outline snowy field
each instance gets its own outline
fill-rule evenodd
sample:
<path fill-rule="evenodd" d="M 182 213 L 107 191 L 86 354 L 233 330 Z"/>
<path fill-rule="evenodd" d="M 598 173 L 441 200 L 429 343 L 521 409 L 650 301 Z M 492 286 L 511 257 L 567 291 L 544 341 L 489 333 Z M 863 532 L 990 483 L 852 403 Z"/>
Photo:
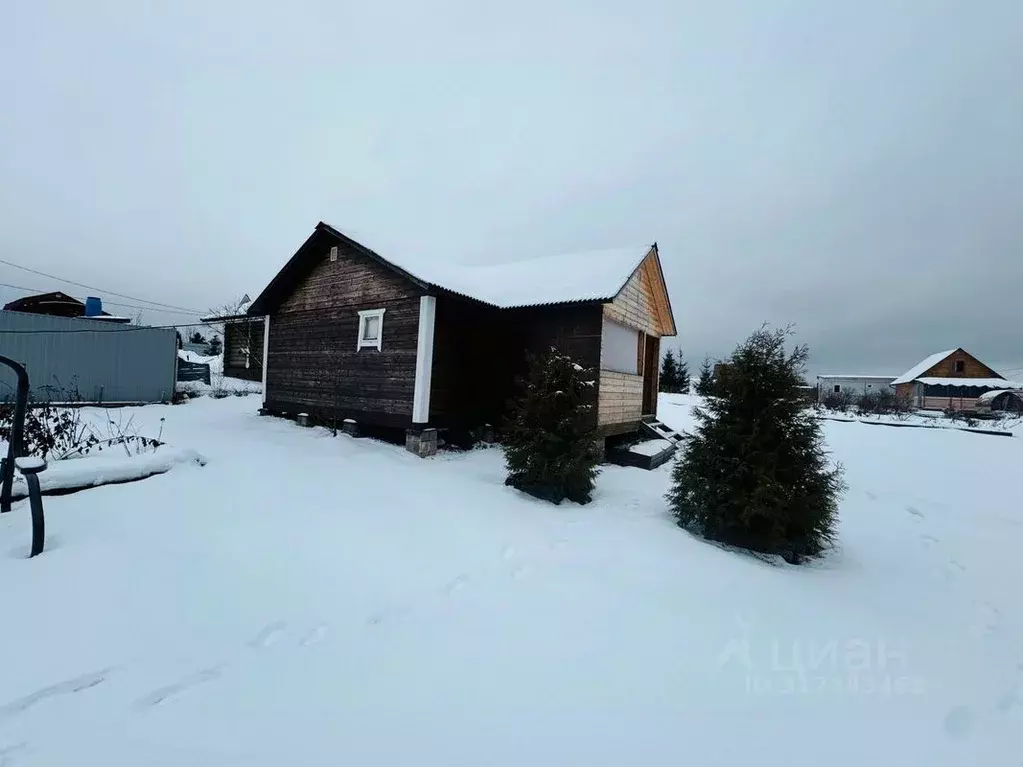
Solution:
<path fill-rule="evenodd" d="M 184 465 L 146 481 L 46 499 L 48 550 L 36 560 L 24 559 L 30 538 L 27 503 L 0 520 L 0 766 L 43 765 L 472 765 L 850 765 L 1016 765 L 1023 759 L 1023 507 L 1020 480 L 1023 440 L 955 432 L 826 422 L 829 445 L 846 467 L 850 489 L 841 506 L 840 548 L 808 568 L 779 565 L 709 545 L 674 527 L 662 500 L 671 471 L 606 467 L 591 505 L 552 507 L 504 487 L 502 456 L 493 449 L 421 460 L 396 447 L 256 416 L 257 397 L 232 397 L 134 409 L 140 430 L 156 432 L 161 416 L 168 445 L 205 455 L 207 466 Z M 675 429 L 691 425 L 690 397 L 662 394 L 660 414 Z"/>

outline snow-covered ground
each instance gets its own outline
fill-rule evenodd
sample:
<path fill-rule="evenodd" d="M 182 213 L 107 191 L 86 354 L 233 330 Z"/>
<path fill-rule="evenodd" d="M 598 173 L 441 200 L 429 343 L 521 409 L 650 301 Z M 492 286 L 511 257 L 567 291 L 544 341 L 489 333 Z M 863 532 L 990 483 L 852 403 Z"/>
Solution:
<path fill-rule="evenodd" d="M 846 412 L 822 410 L 821 415 L 830 420 L 843 421 L 859 421 L 876 424 L 888 424 L 898 427 L 916 427 L 988 430 L 1010 433 L 1023 437 L 1023 417 L 1013 414 L 1006 414 L 998 418 L 973 419 L 972 425 L 963 420 L 955 420 L 938 411 L 917 411 L 898 416 L 892 414 L 878 415 L 859 415 L 853 410 Z"/>
<path fill-rule="evenodd" d="M 255 416 L 255 397 L 231 398 L 134 409 L 141 432 L 154 431 L 164 416 L 163 440 L 209 459 L 147 480 L 46 499 L 48 550 L 28 561 L 28 504 L 0 518 L 0 763 L 7 767 L 38 765 L 473 765 L 981 765 L 1017 764 L 1023 751 L 1023 606 L 1018 594 L 1023 570 L 1023 516 L 1018 477 L 1023 441 L 968 433 L 827 422 L 828 443 L 846 467 L 850 489 L 841 507 L 840 548 L 810 567 L 776 565 L 705 543 L 674 527 L 662 499 L 671 471 L 605 467 L 592 505 L 552 507 L 503 486 L 502 454 L 492 448 L 422 460 L 394 446 Z M 689 396 L 664 395 L 659 415 L 675 429 L 691 425 Z"/>

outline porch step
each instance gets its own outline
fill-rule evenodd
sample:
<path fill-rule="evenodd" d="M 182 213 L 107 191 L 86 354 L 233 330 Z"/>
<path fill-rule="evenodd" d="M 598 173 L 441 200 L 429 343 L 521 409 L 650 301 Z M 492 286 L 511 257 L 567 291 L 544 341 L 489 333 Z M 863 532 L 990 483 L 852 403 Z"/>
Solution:
<path fill-rule="evenodd" d="M 622 466 L 628 466 L 651 470 L 656 468 L 669 461 L 676 451 L 675 444 L 661 437 L 653 439 L 644 439 L 637 443 L 623 444 L 607 450 L 607 458 L 609 462 Z"/>
<path fill-rule="evenodd" d="M 654 420 L 641 420 L 640 432 L 650 437 L 668 440 L 672 445 L 676 445 L 682 440 L 683 436 L 660 421 L 655 418 Z"/>

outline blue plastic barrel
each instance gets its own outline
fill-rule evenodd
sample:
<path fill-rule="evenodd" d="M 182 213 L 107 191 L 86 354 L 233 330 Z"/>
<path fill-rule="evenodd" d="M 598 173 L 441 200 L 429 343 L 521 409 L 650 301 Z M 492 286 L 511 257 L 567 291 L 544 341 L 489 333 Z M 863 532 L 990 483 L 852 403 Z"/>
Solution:
<path fill-rule="evenodd" d="M 86 298 L 85 305 L 85 316 L 90 317 L 102 315 L 102 300 L 98 297 L 90 297 L 92 296 Z"/>

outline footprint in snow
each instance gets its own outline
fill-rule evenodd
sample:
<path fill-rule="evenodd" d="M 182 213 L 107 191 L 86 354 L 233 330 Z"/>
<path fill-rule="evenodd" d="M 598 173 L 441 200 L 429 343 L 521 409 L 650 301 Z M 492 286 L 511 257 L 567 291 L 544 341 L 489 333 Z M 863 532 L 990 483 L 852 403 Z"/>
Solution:
<path fill-rule="evenodd" d="M 925 515 L 919 510 L 912 506 L 908 506 L 904 508 L 909 514 L 918 518 L 924 518 Z"/>
<path fill-rule="evenodd" d="M 1007 715 L 1023 716 L 1023 696 L 1018 688 L 1013 688 L 1002 695 L 997 702 L 997 708 L 1002 714 Z"/>
<path fill-rule="evenodd" d="M 287 626 L 286 622 L 280 621 L 275 621 L 264 626 L 257 635 L 252 638 L 249 642 L 249 646 L 258 649 L 268 648 L 277 642 Z"/>
<path fill-rule="evenodd" d="M 958 706 L 951 709 L 946 715 L 943 721 L 943 729 L 948 736 L 957 739 L 963 739 L 969 735 L 974 725 L 975 715 L 971 708 L 967 706 Z"/>
<path fill-rule="evenodd" d="M 511 578 L 516 579 L 520 579 L 528 575 L 532 570 L 531 566 L 525 564 L 514 567 L 510 574 Z"/>
<path fill-rule="evenodd" d="M 993 606 L 987 603 L 983 603 L 978 609 L 980 616 L 978 623 L 972 627 L 971 634 L 977 638 L 981 638 L 992 635 L 998 631 L 1000 624 L 1000 611 Z"/>
<path fill-rule="evenodd" d="M 365 623 L 371 626 L 382 624 L 394 618 L 401 617 L 407 615 L 412 611 L 409 605 L 385 608 L 371 614 L 366 618 Z"/>
<path fill-rule="evenodd" d="M 865 491 L 865 494 L 868 499 L 872 501 L 876 501 L 879 497 L 874 493 L 870 491 Z"/>
<path fill-rule="evenodd" d="M 29 745 L 27 741 L 26 741 L 0 748 L 0 767 L 12 767 L 15 763 L 15 754 L 21 751 L 25 751 Z"/>
<path fill-rule="evenodd" d="M 219 678 L 225 666 L 224 664 L 220 664 L 196 672 L 183 678 L 177 682 L 157 689 L 136 700 L 135 708 L 143 710 L 160 705 L 192 688 Z"/>
<path fill-rule="evenodd" d="M 0 707 L 0 723 L 10 717 L 23 712 L 40 702 L 48 698 L 62 695 L 78 693 L 96 686 L 105 681 L 107 676 L 114 668 L 110 667 L 76 677 L 39 689 L 28 695 L 11 701 Z"/>
<path fill-rule="evenodd" d="M 302 638 L 301 643 L 302 647 L 307 647 L 316 645 L 322 642 L 326 637 L 329 631 L 327 625 L 321 623 L 313 628 L 306 636 Z"/>
<path fill-rule="evenodd" d="M 949 566 L 960 572 L 966 572 L 966 567 L 959 562 L 953 558 L 949 558 Z"/>
<path fill-rule="evenodd" d="M 444 586 L 444 592 L 449 595 L 451 595 L 465 588 L 468 583 L 469 579 L 468 575 L 462 574 L 453 579 Z"/>
<path fill-rule="evenodd" d="M 924 534 L 920 536 L 922 541 L 928 546 L 931 546 L 939 542 L 939 539 L 933 536 Z"/>
<path fill-rule="evenodd" d="M 506 561 L 510 560 L 515 557 L 516 552 L 514 546 L 508 545 L 503 548 L 502 553 L 502 558 Z"/>

